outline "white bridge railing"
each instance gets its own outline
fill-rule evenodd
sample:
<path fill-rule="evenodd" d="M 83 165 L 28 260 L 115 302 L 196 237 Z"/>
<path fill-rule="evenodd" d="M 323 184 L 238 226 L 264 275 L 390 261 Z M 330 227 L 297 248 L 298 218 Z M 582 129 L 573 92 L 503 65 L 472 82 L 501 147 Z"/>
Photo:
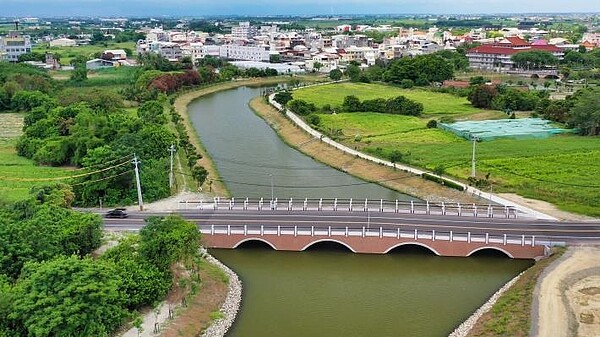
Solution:
<path fill-rule="evenodd" d="M 340 199 L 336 198 L 330 199 L 323 198 L 315 199 L 292 199 L 281 199 L 247 198 L 243 199 L 215 197 L 212 201 L 194 200 L 179 201 L 179 210 L 210 209 L 244 210 L 271 211 L 338 211 L 361 212 L 384 212 L 431 215 L 484 217 L 491 217 L 517 218 L 519 213 L 516 207 L 487 204 L 438 203 L 396 200 L 372 199 Z"/>
<path fill-rule="evenodd" d="M 409 229 L 399 226 L 395 228 L 371 227 L 344 227 L 286 226 L 244 225 L 200 225 L 199 229 L 203 235 L 239 235 L 255 237 L 260 236 L 281 236 L 342 237 L 383 238 L 410 239 L 416 241 L 437 241 L 478 243 L 504 245 L 534 246 L 539 245 L 546 245 L 546 243 L 536 241 L 536 236 L 482 233 Z"/>

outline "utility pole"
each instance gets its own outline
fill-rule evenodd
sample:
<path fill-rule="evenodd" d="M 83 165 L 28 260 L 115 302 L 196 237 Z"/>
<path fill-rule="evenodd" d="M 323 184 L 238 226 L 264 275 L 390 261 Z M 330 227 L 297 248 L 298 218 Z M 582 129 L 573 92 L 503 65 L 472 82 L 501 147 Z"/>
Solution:
<path fill-rule="evenodd" d="M 168 150 L 170 153 L 170 166 L 169 183 L 169 187 L 171 191 L 173 187 L 174 177 L 173 170 L 173 166 L 174 154 L 176 151 L 174 144 L 171 144 L 171 145 Z"/>
<path fill-rule="evenodd" d="M 471 177 L 475 178 L 476 176 L 476 147 L 477 137 L 472 135 L 473 144 L 472 155 L 472 166 Z"/>
<path fill-rule="evenodd" d="M 134 153 L 134 158 L 132 162 L 134 164 L 135 170 L 136 184 L 137 188 L 138 202 L 140 211 L 143 211 L 143 202 L 141 188 L 139 173 L 138 165 L 141 163 L 138 159 L 136 155 Z"/>

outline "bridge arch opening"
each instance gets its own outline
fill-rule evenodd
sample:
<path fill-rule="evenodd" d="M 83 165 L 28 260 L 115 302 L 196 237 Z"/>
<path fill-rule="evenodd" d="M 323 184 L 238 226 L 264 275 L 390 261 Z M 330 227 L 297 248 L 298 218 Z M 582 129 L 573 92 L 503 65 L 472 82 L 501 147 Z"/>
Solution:
<path fill-rule="evenodd" d="M 480 247 L 470 252 L 467 256 L 469 257 L 473 256 L 474 257 L 483 257 L 504 258 L 513 258 L 512 254 L 511 254 L 507 251 L 501 248 L 495 247 Z"/>
<path fill-rule="evenodd" d="M 321 239 L 323 240 L 318 240 L 310 243 L 301 249 L 301 251 L 314 250 L 338 251 L 343 251 L 347 252 L 348 250 L 354 253 L 357 253 L 354 249 L 347 244 L 341 241 L 330 239 Z"/>
<path fill-rule="evenodd" d="M 233 248 L 235 249 L 239 248 L 248 249 L 268 249 L 277 250 L 277 249 L 274 245 L 267 241 L 262 239 L 256 238 L 248 238 L 250 239 L 245 239 L 237 243 Z"/>
<path fill-rule="evenodd" d="M 391 247 L 383 253 L 388 254 L 399 254 L 422 255 L 428 255 L 435 254 L 436 256 L 440 256 L 440 253 L 433 248 L 421 243 L 415 242 L 408 242 L 406 243 L 401 243 Z"/>

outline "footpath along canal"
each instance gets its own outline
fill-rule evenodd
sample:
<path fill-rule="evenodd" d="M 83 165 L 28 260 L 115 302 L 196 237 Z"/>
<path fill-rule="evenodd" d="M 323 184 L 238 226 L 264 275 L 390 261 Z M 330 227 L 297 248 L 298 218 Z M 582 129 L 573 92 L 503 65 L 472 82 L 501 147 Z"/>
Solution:
<path fill-rule="evenodd" d="M 212 254 L 238 273 L 244 285 L 242 308 L 228 336 L 315 336 L 446 336 L 504 284 L 529 266 L 531 262 L 486 256 L 467 258 L 444 258 L 412 249 L 394 251 L 387 256 L 356 255 L 325 243 L 321 248 L 305 252 L 277 252 L 253 245 L 237 250 L 211 250 Z M 205 147 L 212 157 L 224 182 L 234 197 L 292 198 L 339 198 L 407 200 L 411 197 L 356 178 L 317 162 L 285 144 L 267 124 L 249 109 L 248 101 L 262 92 L 257 88 L 242 87 L 205 96 L 191 103 L 188 108 L 191 121 Z"/>

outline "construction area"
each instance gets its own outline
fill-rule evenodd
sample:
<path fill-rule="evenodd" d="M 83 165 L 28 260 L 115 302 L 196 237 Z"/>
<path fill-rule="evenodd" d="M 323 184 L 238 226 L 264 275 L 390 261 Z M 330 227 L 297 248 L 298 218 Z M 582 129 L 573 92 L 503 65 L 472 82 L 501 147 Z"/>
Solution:
<path fill-rule="evenodd" d="M 448 124 L 444 123 L 439 124 L 440 128 L 451 132 L 459 136 L 469 140 L 476 138 L 482 141 L 493 140 L 497 138 L 507 137 L 512 138 L 546 138 L 556 134 L 567 133 L 571 133 L 575 130 L 559 128 L 550 121 L 538 118 L 525 118 L 523 119 L 506 119 L 479 121 L 465 121 Z"/>

